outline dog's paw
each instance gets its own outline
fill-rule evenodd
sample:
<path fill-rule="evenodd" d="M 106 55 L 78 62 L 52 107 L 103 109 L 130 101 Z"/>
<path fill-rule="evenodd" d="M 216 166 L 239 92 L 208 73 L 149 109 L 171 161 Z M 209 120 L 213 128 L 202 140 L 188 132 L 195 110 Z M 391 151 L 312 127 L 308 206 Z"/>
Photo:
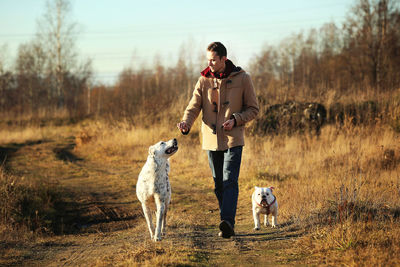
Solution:
<path fill-rule="evenodd" d="M 274 228 L 278 228 L 278 226 L 277 225 L 273 225 L 270 227 Z"/>
<path fill-rule="evenodd" d="M 155 243 L 156 242 L 158 242 L 162 240 L 161 236 L 157 237 L 156 235 L 154 238 Z"/>
<path fill-rule="evenodd" d="M 254 230 L 257 231 L 261 229 L 259 227 L 255 227 Z"/>

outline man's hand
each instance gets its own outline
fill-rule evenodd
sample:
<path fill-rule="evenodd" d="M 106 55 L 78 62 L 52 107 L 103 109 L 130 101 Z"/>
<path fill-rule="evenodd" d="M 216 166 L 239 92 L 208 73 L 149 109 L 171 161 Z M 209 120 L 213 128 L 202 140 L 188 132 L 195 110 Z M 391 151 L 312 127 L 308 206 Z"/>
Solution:
<path fill-rule="evenodd" d="M 186 123 L 186 122 L 183 121 L 177 124 L 178 129 L 183 133 L 181 134 L 186 134 L 188 133 L 190 129 Z"/>
<path fill-rule="evenodd" d="M 235 121 L 234 119 L 230 119 L 228 120 L 222 124 L 223 128 L 225 129 L 223 130 L 229 131 L 234 127 Z"/>

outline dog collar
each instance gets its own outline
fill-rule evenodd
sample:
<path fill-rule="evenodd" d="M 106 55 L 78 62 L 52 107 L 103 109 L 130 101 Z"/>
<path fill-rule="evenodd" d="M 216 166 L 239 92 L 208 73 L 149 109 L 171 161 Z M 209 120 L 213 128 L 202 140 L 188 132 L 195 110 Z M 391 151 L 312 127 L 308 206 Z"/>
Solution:
<path fill-rule="evenodd" d="M 269 205 L 267 201 L 267 206 L 264 206 L 256 202 L 258 206 L 263 207 L 261 208 L 266 208 L 267 210 L 267 214 L 270 214 L 270 207 L 275 203 L 276 199 L 275 195 L 274 198 L 274 199 Z"/>

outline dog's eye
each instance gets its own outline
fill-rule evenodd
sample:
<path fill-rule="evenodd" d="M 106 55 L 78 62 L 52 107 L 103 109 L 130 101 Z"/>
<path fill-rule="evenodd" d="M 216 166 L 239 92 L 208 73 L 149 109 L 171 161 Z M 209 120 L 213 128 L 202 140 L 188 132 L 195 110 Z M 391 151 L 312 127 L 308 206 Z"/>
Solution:
<path fill-rule="evenodd" d="M 161 142 L 161 145 L 165 145 L 165 142 Z"/>
<path fill-rule="evenodd" d="M 269 193 L 265 194 L 268 196 L 269 196 Z"/>

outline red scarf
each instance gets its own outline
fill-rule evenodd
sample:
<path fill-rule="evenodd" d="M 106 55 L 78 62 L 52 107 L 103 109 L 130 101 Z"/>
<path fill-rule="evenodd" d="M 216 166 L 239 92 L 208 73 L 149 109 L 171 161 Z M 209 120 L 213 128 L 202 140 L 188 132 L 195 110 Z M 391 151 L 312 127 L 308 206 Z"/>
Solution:
<path fill-rule="evenodd" d="M 222 79 L 227 78 L 236 67 L 228 58 L 225 62 L 225 68 L 223 72 L 219 73 L 215 73 L 211 71 L 210 67 L 205 68 L 201 73 L 201 75 L 208 78 L 213 77 L 213 78 Z"/>

